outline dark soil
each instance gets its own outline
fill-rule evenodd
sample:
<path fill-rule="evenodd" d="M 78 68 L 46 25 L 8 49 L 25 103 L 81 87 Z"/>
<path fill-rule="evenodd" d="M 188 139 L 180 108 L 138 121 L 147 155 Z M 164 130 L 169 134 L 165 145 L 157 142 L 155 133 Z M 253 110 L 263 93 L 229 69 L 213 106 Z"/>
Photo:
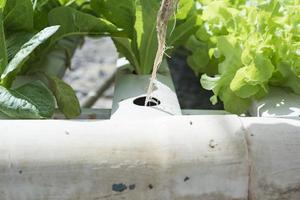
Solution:
<path fill-rule="evenodd" d="M 168 60 L 171 71 L 172 76 L 175 86 L 178 98 L 182 109 L 200 109 L 219 110 L 223 110 L 223 106 L 221 102 L 216 105 L 212 105 L 209 98 L 213 95 L 211 91 L 204 90 L 200 84 L 200 78 L 196 76 L 194 72 L 189 67 L 186 62 L 186 53 L 178 52 L 173 55 L 171 59 Z"/>

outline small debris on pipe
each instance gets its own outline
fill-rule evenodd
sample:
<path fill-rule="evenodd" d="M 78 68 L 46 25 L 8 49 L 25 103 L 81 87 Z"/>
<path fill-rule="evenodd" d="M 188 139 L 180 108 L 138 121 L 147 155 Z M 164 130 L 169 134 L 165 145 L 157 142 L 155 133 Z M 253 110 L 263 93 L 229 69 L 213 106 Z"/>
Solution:
<path fill-rule="evenodd" d="M 127 188 L 127 186 L 126 185 L 122 183 L 117 183 L 119 184 L 113 184 L 112 186 L 112 190 L 116 192 L 122 192 L 126 190 Z"/>

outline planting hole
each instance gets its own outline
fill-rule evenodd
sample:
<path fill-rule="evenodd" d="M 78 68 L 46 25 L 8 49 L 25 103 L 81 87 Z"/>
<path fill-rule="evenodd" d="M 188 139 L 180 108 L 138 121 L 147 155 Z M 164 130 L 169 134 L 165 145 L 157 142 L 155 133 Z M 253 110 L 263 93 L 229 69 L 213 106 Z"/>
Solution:
<path fill-rule="evenodd" d="M 146 97 L 144 96 L 142 97 L 140 97 L 134 100 L 133 103 L 136 105 L 141 106 L 145 106 Z M 152 107 L 156 106 L 161 104 L 161 102 L 157 99 L 153 97 L 152 97 L 148 103 L 147 102 L 147 106 Z"/>

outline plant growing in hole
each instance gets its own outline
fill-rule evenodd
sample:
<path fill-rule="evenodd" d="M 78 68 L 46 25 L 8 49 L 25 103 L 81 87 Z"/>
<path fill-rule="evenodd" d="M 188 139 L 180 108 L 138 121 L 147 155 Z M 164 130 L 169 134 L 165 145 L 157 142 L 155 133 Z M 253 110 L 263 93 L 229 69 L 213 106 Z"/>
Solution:
<path fill-rule="evenodd" d="M 166 48 L 166 43 L 169 46 L 174 48 L 185 43 L 185 42 L 197 29 L 201 22 L 196 12 L 196 2 L 193 0 L 181 0 L 178 6 L 178 0 L 125 0 L 121 1 L 115 0 L 91 0 L 91 6 L 94 11 L 117 26 L 125 31 L 127 37 L 112 37 L 116 47 L 121 56 L 125 56 L 130 63 L 133 71 L 134 71 L 138 74 L 150 74 L 152 71 L 152 76 L 147 93 L 147 97 L 144 102 L 144 105 L 152 104 L 156 102 L 151 100 L 151 94 L 153 89 L 157 71 L 163 59 Z M 177 7 L 177 15 L 175 12 Z"/>
<path fill-rule="evenodd" d="M 91 7 L 96 14 L 100 17 L 102 17 L 114 24 L 125 32 L 125 36 L 112 37 L 112 38 L 119 53 L 129 61 L 133 70 L 138 74 L 151 74 L 156 56 L 158 45 L 156 26 L 158 12 L 161 4 L 161 0 L 100 0 L 91 0 Z M 187 39 L 198 29 L 201 23 L 200 17 L 197 15 L 196 2 L 195 0 L 181 0 L 179 3 L 176 15 L 172 16 L 168 24 L 168 28 L 166 32 L 167 45 L 175 48 L 180 45 L 184 44 Z"/>

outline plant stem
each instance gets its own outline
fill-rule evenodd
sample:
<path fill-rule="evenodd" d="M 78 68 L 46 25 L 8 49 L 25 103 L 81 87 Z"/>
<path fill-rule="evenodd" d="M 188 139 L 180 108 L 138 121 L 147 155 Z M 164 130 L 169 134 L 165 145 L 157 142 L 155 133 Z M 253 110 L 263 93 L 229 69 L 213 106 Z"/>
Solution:
<path fill-rule="evenodd" d="M 145 106 L 147 106 L 149 102 L 152 98 L 151 95 L 153 91 L 156 79 L 157 79 L 157 72 L 162 62 L 166 48 L 166 39 L 168 22 L 169 20 L 176 10 L 177 6 L 179 0 L 162 0 L 162 2 L 157 18 L 157 23 L 156 30 L 157 28 L 158 47 L 153 67 L 152 75 L 151 77 L 149 86 L 147 92 L 147 96 L 145 102 Z"/>
<path fill-rule="evenodd" d="M 6 66 L 8 61 L 7 60 L 7 52 L 5 38 L 4 30 L 3 17 L 3 12 L 1 8 L 0 9 L 0 76 L 4 70 Z"/>

